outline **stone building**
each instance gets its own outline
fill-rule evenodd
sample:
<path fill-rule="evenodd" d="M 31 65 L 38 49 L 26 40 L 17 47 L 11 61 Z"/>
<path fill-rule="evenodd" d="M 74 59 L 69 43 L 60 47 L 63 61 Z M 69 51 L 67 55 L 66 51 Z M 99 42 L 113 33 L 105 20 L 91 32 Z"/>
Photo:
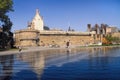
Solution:
<path fill-rule="evenodd" d="M 19 30 L 15 31 L 15 46 L 49 46 L 53 45 L 52 46 L 56 45 L 61 46 L 65 46 L 67 41 L 70 41 L 70 44 L 73 45 L 86 45 L 91 44 L 95 42 L 94 40 L 94 36 L 92 36 L 96 33 L 94 32 L 82 32 L 70 31 L 66 31 L 56 30 L 58 31 L 54 30 L 56 31 L 52 30 L 44 30 L 44 24 L 43 19 L 39 14 L 39 12 L 37 8 L 35 16 L 32 21 L 32 23 L 31 21 L 28 25 L 28 28 L 23 30 Z"/>
<path fill-rule="evenodd" d="M 36 30 L 40 30 L 38 31 L 43 30 L 44 25 L 43 18 L 38 14 L 40 14 L 38 9 L 36 9 L 36 13 L 34 18 L 33 18 L 32 22 L 28 23 L 28 29 Z"/>
<path fill-rule="evenodd" d="M 106 29 L 106 33 L 109 34 L 114 33 L 118 33 L 119 31 L 120 30 L 116 27 L 107 27 Z"/>
<path fill-rule="evenodd" d="M 27 29 L 25 30 L 21 30 L 17 31 L 13 34 L 15 34 L 15 46 L 35 46 L 39 45 L 38 40 L 39 42 L 39 31 L 37 30 L 31 30 Z"/>
<path fill-rule="evenodd" d="M 88 24 L 87 32 L 90 32 L 95 31 L 97 33 L 95 34 L 100 34 L 104 35 L 108 34 L 117 33 L 119 32 L 119 29 L 116 27 L 112 27 L 105 24 L 101 24 L 100 26 L 97 24 L 95 24 L 92 28 L 91 24 Z"/>
<path fill-rule="evenodd" d="M 110 34 L 111 35 L 114 37 L 120 37 L 119 35 L 120 33 L 118 28 L 116 27 L 111 27 L 105 24 L 101 24 L 100 26 L 97 24 L 95 24 L 92 28 L 91 24 L 88 24 L 87 32 L 92 32 L 96 33 L 92 36 L 94 36 L 95 43 L 99 42 L 97 41 L 104 42 L 102 40 L 105 36 Z"/>

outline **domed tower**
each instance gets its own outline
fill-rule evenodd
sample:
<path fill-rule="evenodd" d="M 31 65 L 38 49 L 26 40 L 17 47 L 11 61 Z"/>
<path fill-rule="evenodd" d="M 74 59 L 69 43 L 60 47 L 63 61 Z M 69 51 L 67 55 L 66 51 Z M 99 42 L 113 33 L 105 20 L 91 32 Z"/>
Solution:
<path fill-rule="evenodd" d="M 34 18 L 33 19 L 31 23 L 31 29 L 40 30 L 38 31 L 43 30 L 45 29 L 43 28 L 44 26 L 43 18 L 41 17 L 38 9 L 36 9 L 36 13 Z"/>

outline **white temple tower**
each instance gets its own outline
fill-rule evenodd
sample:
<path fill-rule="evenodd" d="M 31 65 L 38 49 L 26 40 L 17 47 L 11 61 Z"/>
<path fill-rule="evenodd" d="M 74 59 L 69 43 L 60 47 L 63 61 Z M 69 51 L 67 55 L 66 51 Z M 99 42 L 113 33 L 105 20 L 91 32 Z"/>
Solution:
<path fill-rule="evenodd" d="M 31 23 L 31 29 L 40 30 L 44 30 L 44 25 L 43 18 L 41 17 L 38 9 L 36 9 L 36 13 L 34 18 L 33 19 Z"/>

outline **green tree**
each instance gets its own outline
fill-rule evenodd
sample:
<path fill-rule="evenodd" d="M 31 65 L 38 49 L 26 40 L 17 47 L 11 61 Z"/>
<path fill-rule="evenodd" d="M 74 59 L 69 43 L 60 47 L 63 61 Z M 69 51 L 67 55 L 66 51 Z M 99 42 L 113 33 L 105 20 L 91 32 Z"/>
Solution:
<path fill-rule="evenodd" d="M 11 0 L 0 0 L 0 25 L 3 29 L 3 31 L 10 31 L 12 25 L 12 21 L 11 23 L 10 19 L 7 14 L 8 12 L 13 11 L 13 7 L 12 4 L 13 6 L 13 1 Z"/>
<path fill-rule="evenodd" d="M 113 38 L 111 35 L 107 35 L 105 38 L 110 42 L 112 42 Z"/>
<path fill-rule="evenodd" d="M 47 26 L 44 26 L 44 30 L 49 30 L 51 29 Z"/>
<path fill-rule="evenodd" d="M 13 11 L 13 1 L 11 0 L 0 0 L 0 27 L 2 30 L 2 32 L 0 32 L 0 48 L 5 48 L 9 46 L 7 45 L 13 44 L 10 42 L 13 42 L 13 33 L 10 31 L 12 26 L 12 23 L 7 13 L 11 11 Z"/>
<path fill-rule="evenodd" d="M 115 44 L 120 43 L 120 38 L 118 37 L 113 37 L 112 35 L 108 35 L 105 37 L 108 42 L 112 44 L 113 43 L 117 43 Z"/>

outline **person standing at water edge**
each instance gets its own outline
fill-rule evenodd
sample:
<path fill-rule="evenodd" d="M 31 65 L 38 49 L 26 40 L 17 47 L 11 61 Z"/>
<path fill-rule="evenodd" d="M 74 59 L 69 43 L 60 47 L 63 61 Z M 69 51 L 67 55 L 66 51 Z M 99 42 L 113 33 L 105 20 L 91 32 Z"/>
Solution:
<path fill-rule="evenodd" d="M 20 53 L 22 50 L 22 48 L 19 46 L 18 48 Z"/>
<path fill-rule="evenodd" d="M 66 48 L 69 48 L 70 42 L 70 40 L 66 42 Z"/>

